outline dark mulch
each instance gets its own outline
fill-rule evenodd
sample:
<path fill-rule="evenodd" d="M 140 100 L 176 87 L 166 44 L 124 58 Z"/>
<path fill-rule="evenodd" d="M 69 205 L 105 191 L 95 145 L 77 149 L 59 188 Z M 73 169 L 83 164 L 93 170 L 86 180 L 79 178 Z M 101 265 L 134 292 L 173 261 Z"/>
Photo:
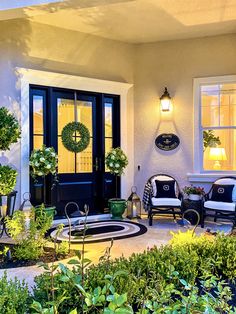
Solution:
<path fill-rule="evenodd" d="M 0 256 L 0 269 L 7 269 L 19 267 L 33 266 L 40 262 L 46 263 L 50 263 L 50 262 L 62 260 L 68 258 L 75 256 L 75 251 L 71 250 L 70 254 L 69 254 L 65 256 L 60 256 L 55 259 L 55 252 L 53 248 L 46 247 L 45 249 L 44 247 L 44 255 L 37 260 L 15 260 L 13 257 L 10 261 L 6 256 Z M 3 251 L 6 246 L 10 248 L 10 250 L 12 250 L 14 245 L 12 244 L 4 244 L 0 243 L 0 251 Z"/>

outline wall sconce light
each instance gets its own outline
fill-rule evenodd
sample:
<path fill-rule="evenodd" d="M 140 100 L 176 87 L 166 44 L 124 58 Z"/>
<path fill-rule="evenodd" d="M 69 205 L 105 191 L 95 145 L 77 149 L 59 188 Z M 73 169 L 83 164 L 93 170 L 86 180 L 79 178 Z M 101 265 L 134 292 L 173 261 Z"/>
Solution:
<path fill-rule="evenodd" d="M 161 111 L 165 112 L 170 111 L 171 107 L 171 98 L 167 89 L 167 87 L 165 87 L 165 90 L 163 94 L 160 98 L 161 107 Z"/>

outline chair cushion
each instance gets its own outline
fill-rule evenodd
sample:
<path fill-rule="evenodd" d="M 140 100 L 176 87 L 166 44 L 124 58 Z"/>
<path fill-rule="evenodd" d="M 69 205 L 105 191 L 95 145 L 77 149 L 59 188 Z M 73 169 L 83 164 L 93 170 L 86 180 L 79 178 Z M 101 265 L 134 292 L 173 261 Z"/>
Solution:
<path fill-rule="evenodd" d="M 175 189 L 175 181 L 173 180 L 169 181 L 171 180 L 165 181 L 155 180 L 156 186 L 156 198 L 176 198 Z"/>
<path fill-rule="evenodd" d="M 157 192 L 156 186 L 156 182 L 155 182 L 156 180 L 161 181 L 174 181 L 175 183 L 175 191 L 176 197 L 178 197 L 178 193 L 179 193 L 176 182 L 176 180 L 175 180 L 171 177 L 167 175 L 165 175 L 159 174 L 161 175 L 157 175 L 152 178 L 151 183 L 153 192 L 153 196 L 155 196 Z"/>
<path fill-rule="evenodd" d="M 235 185 L 217 184 L 213 184 L 211 199 L 212 201 L 225 202 L 232 202 L 232 194 L 234 186 Z"/>
<path fill-rule="evenodd" d="M 204 207 L 206 208 L 219 210 L 226 211 L 235 211 L 235 203 L 220 202 L 216 201 L 208 201 L 204 202 Z"/>
<path fill-rule="evenodd" d="M 215 180 L 215 184 L 228 185 L 234 185 L 232 196 L 232 201 L 235 202 L 236 202 L 236 177 L 235 179 L 233 178 L 222 178 L 218 179 L 216 182 Z"/>
<path fill-rule="evenodd" d="M 174 206 L 178 207 L 181 206 L 181 201 L 179 199 L 175 198 L 153 198 L 151 199 L 153 206 Z"/>

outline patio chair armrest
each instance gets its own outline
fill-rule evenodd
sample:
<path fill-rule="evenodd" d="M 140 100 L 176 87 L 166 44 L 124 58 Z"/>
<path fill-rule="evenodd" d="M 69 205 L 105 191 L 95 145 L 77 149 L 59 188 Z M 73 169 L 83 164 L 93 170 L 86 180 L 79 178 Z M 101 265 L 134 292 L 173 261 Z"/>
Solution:
<path fill-rule="evenodd" d="M 210 200 L 210 196 L 209 193 L 207 193 L 203 195 L 202 201 L 204 202 Z"/>
<path fill-rule="evenodd" d="M 181 192 L 179 192 L 178 199 L 182 201 L 184 197 L 183 193 Z"/>

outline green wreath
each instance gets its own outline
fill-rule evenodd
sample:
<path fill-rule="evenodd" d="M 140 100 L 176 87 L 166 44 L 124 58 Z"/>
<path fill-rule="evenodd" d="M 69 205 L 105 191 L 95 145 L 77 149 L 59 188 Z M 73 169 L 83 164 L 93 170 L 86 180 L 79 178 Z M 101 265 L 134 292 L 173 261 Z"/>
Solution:
<path fill-rule="evenodd" d="M 90 133 L 88 129 L 85 125 L 80 122 L 70 122 L 63 128 L 62 133 L 62 142 L 65 148 L 70 151 L 76 153 L 82 152 L 84 150 L 88 147 L 90 140 Z M 80 138 L 81 138 L 78 142 L 73 139 L 74 133 L 77 132 L 80 134 Z"/>

